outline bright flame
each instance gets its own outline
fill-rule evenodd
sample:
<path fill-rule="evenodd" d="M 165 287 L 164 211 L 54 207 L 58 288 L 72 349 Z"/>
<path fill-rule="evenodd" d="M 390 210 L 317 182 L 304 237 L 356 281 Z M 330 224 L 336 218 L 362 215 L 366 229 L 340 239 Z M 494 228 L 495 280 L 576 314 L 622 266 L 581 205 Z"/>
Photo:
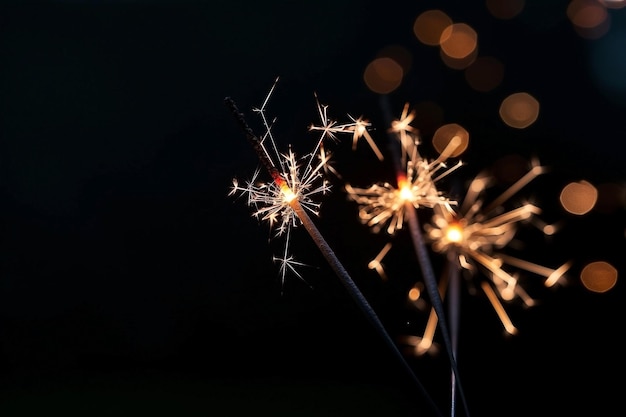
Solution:
<path fill-rule="evenodd" d="M 292 191 L 287 185 L 283 185 L 281 188 L 281 192 L 283 196 L 283 200 L 288 203 L 292 201 L 297 198 L 297 194 Z"/>
<path fill-rule="evenodd" d="M 445 229 L 445 238 L 450 242 L 455 243 L 460 243 L 463 239 L 463 230 L 462 226 L 458 223 L 452 223 Z"/>

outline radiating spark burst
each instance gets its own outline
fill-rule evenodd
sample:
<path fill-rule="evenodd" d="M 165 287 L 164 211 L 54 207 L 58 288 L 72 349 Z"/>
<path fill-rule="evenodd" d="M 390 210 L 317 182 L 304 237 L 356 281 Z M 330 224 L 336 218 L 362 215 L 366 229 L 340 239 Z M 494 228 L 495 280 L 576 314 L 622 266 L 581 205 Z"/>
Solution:
<path fill-rule="evenodd" d="M 320 204 L 315 198 L 330 191 L 330 185 L 323 175 L 324 168 L 328 162 L 329 155 L 319 156 L 319 151 L 324 135 L 317 141 L 314 151 L 299 159 L 290 147 L 287 153 L 279 153 L 272 132 L 273 120 L 268 119 L 266 113 L 267 104 L 276 84 L 274 83 L 261 107 L 253 109 L 261 116 L 265 134 L 254 145 L 264 164 L 271 174 L 272 181 L 264 182 L 257 179 L 261 169 L 257 169 L 250 180 L 246 181 L 244 186 L 240 185 L 238 179 L 233 179 L 229 195 L 245 197 L 247 205 L 254 208 L 252 216 L 261 221 L 266 221 L 274 232 L 274 237 L 283 237 L 285 242 L 281 257 L 274 256 L 273 261 L 280 263 L 281 282 L 283 286 L 288 273 L 292 273 L 302 280 L 301 275 L 297 272 L 297 268 L 306 265 L 295 260 L 290 251 L 291 230 L 302 223 L 301 219 L 294 208 L 293 200 L 297 200 L 301 208 L 314 215 L 319 215 Z"/>
<path fill-rule="evenodd" d="M 400 119 L 392 120 L 390 107 L 385 97 L 381 97 L 381 106 L 390 126 L 388 133 L 390 140 L 390 151 L 395 170 L 397 188 L 388 183 L 379 183 L 365 189 L 352 187 L 347 183 L 346 188 L 349 198 L 357 202 L 359 219 L 377 233 L 385 227 L 389 236 L 401 229 L 406 221 L 416 255 L 429 297 L 435 310 L 442 332 L 451 367 L 452 383 L 451 392 L 452 396 L 451 407 L 453 416 L 455 409 L 457 390 L 466 411 L 468 407 L 459 377 L 454 350 L 444 313 L 442 300 L 437 288 L 437 283 L 421 232 L 417 212 L 421 208 L 445 207 L 449 211 L 456 202 L 449 199 L 437 190 L 436 182 L 463 165 L 461 161 L 449 169 L 445 163 L 462 144 L 462 138 L 456 135 L 451 137 L 437 159 L 429 161 L 422 157 L 418 151 L 420 142 L 418 130 L 410 125 L 415 115 L 414 111 L 409 112 L 409 104 L 404 106 Z M 391 247 L 388 243 L 369 266 L 386 279 L 381 260 Z"/>
<path fill-rule="evenodd" d="M 361 222 L 368 225 L 376 233 L 385 228 L 388 234 L 393 235 L 397 230 L 402 229 L 405 218 L 405 211 L 410 207 L 417 209 L 422 207 L 431 208 L 439 205 L 450 206 L 457 203 L 444 196 L 437 189 L 435 183 L 463 164 L 460 162 L 448 170 L 445 162 L 440 158 L 430 162 L 422 158 L 418 151 L 419 142 L 416 136 L 411 135 L 413 140 L 411 147 L 402 146 L 408 152 L 404 171 L 397 173 L 397 188 L 387 182 L 374 184 L 368 188 L 358 188 L 346 183 L 345 187 L 349 198 L 357 203 L 359 207 L 358 215 Z M 411 134 L 404 129 L 405 134 Z"/>
<path fill-rule="evenodd" d="M 350 122 L 341 124 L 328 117 L 328 105 L 321 104 L 318 98 L 317 94 L 315 94 L 317 109 L 320 121 L 320 125 L 311 124 L 308 130 L 321 132 L 320 141 L 320 154 L 323 156 L 325 152 L 324 145 L 324 140 L 328 138 L 334 141 L 338 141 L 336 134 L 350 134 L 353 138 L 352 147 L 355 151 L 359 139 L 363 137 L 376 155 L 378 159 L 382 161 L 384 157 L 369 132 L 372 123 L 362 117 L 356 118 L 348 114 Z M 336 174 L 336 171 L 332 171 Z"/>
<path fill-rule="evenodd" d="M 516 334 L 517 330 L 506 313 L 503 304 L 519 298 L 525 306 L 532 306 L 535 302 L 519 284 L 519 273 L 506 271 L 506 266 L 521 269 L 545 277 L 544 285 L 549 287 L 555 285 L 570 267 L 570 261 L 555 269 L 547 268 L 497 251 L 508 245 L 516 234 L 519 223 L 541 213 L 540 207 L 528 203 L 506 212 L 501 205 L 537 176 L 545 172 L 545 167 L 540 166 L 537 161 L 532 161 L 530 170 L 488 205 L 484 207 L 483 193 L 493 182 L 493 178 L 484 174 L 477 176 L 471 183 L 461 206 L 457 212 L 451 206 L 438 206 L 430 224 L 425 225 L 425 231 L 434 251 L 448 254 L 449 266 L 467 271 L 471 277 L 478 277 L 478 271 L 482 272 L 480 286 L 492 305 L 504 328 L 510 334 Z M 414 346 L 416 354 L 423 354 L 433 347 L 434 326 L 437 316 L 431 313 L 423 337 L 413 337 L 406 341 Z M 440 290 L 443 294 L 446 290 L 447 280 L 442 279 Z"/>

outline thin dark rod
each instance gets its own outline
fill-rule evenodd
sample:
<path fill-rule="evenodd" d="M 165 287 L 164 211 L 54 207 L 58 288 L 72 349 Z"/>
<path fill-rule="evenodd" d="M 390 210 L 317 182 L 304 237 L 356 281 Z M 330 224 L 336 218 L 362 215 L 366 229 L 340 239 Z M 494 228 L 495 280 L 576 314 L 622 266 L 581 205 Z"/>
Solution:
<path fill-rule="evenodd" d="M 419 379 L 413 371 L 383 325 L 379 318 L 335 254 L 297 199 L 290 201 L 290 205 L 322 254 L 369 322 L 373 325 L 375 329 L 415 383 L 438 416 L 443 417 L 443 415 Z M 259 140 L 247 123 L 244 116 L 238 109 L 234 101 L 227 97 L 224 102 L 229 108 L 251 144 L 260 158 L 261 162 L 275 181 L 284 181 L 276 167 L 266 155 Z"/>
<path fill-rule="evenodd" d="M 421 269 L 427 292 L 438 318 L 438 324 L 440 328 L 451 367 L 454 374 L 459 395 L 466 411 L 466 415 L 469 417 L 469 410 L 462 387 L 450 337 L 450 333 L 444 311 L 442 299 L 438 291 L 437 281 L 435 277 L 429 255 L 421 232 L 421 228 L 416 210 L 410 202 L 407 202 L 405 211 L 408 219 L 410 232 L 415 252 Z M 400 173 L 404 172 L 405 167 L 402 166 L 399 149 L 399 142 L 393 132 L 389 131 L 389 150 L 393 157 L 396 173 Z M 390 126 L 393 118 L 387 95 L 380 95 L 380 103 L 387 125 Z M 452 406 L 454 409 L 454 400 Z"/>

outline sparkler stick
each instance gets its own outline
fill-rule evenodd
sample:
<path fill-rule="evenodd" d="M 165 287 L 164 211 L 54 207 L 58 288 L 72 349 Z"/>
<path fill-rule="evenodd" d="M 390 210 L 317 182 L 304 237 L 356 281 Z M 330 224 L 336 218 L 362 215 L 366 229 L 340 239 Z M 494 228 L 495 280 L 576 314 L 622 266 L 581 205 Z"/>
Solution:
<path fill-rule="evenodd" d="M 300 203 L 297 197 L 290 188 L 288 183 L 267 154 L 260 140 L 254 133 L 232 99 L 227 97 L 225 101 L 226 106 L 230 109 L 240 127 L 244 132 L 246 137 L 256 152 L 262 164 L 268 172 L 274 182 L 281 190 L 286 200 L 297 216 L 328 263 L 366 318 L 370 322 L 392 352 L 400 361 L 404 368 L 420 390 L 437 415 L 443 417 L 440 411 L 419 379 L 415 374 L 390 336 L 387 332 L 379 318 L 348 273 Z"/>
<path fill-rule="evenodd" d="M 469 416 L 469 412 L 463 389 L 461 384 L 454 350 L 445 316 L 442 299 L 439 293 L 437 282 L 433 270 L 430 258 L 421 232 L 421 228 L 416 210 L 411 202 L 408 199 L 405 203 L 405 214 L 407 218 L 411 237 L 416 255 L 418 259 L 427 291 L 430 299 L 438 318 L 439 327 L 440 327 L 451 366 L 452 372 L 452 380 L 451 415 L 455 416 L 456 394 L 456 388 L 458 385 L 458 392 L 467 415 Z M 394 136 L 390 142 L 390 148 L 395 164 L 398 179 L 405 177 L 404 172 L 404 168 L 401 163 L 402 158 L 398 154 L 396 137 Z M 380 99 L 380 104 L 382 108 L 389 125 L 392 125 L 392 118 L 389 104 L 387 96 L 381 94 Z M 392 136 L 392 131 L 388 131 Z"/>
<path fill-rule="evenodd" d="M 454 250 L 450 250 L 447 255 L 447 272 L 449 284 L 448 285 L 448 311 L 451 330 L 451 347 L 455 361 L 457 355 L 458 337 L 460 322 L 460 280 L 457 256 Z M 456 376 L 454 372 L 451 372 L 451 399 L 456 398 Z M 456 415 L 453 407 L 451 412 L 451 416 Z M 454 401 L 452 401 L 452 407 L 454 406 Z"/>

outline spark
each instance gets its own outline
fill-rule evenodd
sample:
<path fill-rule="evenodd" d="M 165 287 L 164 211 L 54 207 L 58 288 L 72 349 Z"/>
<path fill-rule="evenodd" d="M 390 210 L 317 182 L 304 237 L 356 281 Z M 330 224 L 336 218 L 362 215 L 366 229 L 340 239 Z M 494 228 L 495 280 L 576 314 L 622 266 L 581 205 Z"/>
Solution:
<path fill-rule="evenodd" d="M 395 169 L 397 188 L 387 182 L 375 184 L 368 188 L 354 188 L 348 183 L 345 187 L 348 197 L 359 205 L 358 215 L 361 222 L 370 226 L 375 233 L 385 228 L 390 236 L 402 228 L 406 218 L 416 255 L 421 269 L 428 294 L 432 302 L 443 335 L 452 373 L 452 407 L 454 411 L 457 381 L 461 400 L 466 411 L 468 407 L 460 382 L 453 344 L 450 339 L 447 322 L 444 317 L 443 306 L 431 264 L 420 228 L 417 212 L 420 208 L 446 207 L 451 210 L 456 202 L 445 197 L 437 189 L 435 183 L 463 165 L 460 161 L 449 169 L 445 162 L 461 144 L 462 139 L 457 136 L 452 137 L 437 159 L 429 162 L 418 153 L 419 138 L 418 130 L 410 125 L 415 115 L 414 111 L 409 112 L 409 104 L 404 106 L 400 119 L 393 120 L 386 96 L 381 96 L 381 105 L 391 128 L 387 130 L 390 141 L 390 150 Z M 382 264 L 374 262 L 374 265 L 381 276 L 385 279 Z M 382 259 L 386 253 L 384 249 L 374 261 Z"/>
<path fill-rule="evenodd" d="M 517 330 L 505 311 L 503 304 L 518 298 L 525 306 L 532 306 L 535 302 L 519 284 L 518 272 L 510 272 L 511 268 L 521 269 L 546 278 L 544 282 L 545 286 L 554 286 L 570 267 L 569 262 L 556 269 L 546 267 L 499 252 L 511 242 L 517 231 L 519 224 L 541 213 L 541 209 L 535 205 L 527 203 L 505 212 L 502 205 L 532 180 L 546 171 L 545 167 L 539 165 L 537 161 L 533 159 L 529 171 L 489 204 L 485 206 L 483 195 L 485 191 L 493 182 L 493 178 L 485 173 L 481 173 L 471 181 L 461 207 L 457 212 L 450 206 L 441 206 L 436 208 L 430 224 L 425 225 L 425 230 L 434 252 L 453 254 L 453 260 L 463 270 L 469 272 L 470 276 L 478 276 L 478 272 L 488 280 L 480 282 L 480 286 L 490 302 L 506 331 L 510 334 L 516 334 Z M 437 319 L 431 315 L 428 321 Z"/>
<path fill-rule="evenodd" d="M 389 131 L 398 135 L 401 144 L 402 152 L 402 161 L 406 161 L 407 150 L 412 148 L 418 133 L 418 130 L 409 124 L 414 120 L 416 114 L 414 110 L 409 111 L 409 103 L 407 102 L 404 106 L 400 118 L 392 120 Z"/>
<path fill-rule="evenodd" d="M 317 94 L 315 94 L 318 115 L 320 120 L 319 125 L 311 124 L 308 130 L 315 131 L 320 131 L 320 147 L 323 152 L 323 141 L 328 138 L 334 141 L 338 141 L 337 134 L 351 134 L 353 138 L 352 147 L 355 151 L 359 139 L 364 138 L 379 160 L 383 161 L 384 157 L 369 132 L 371 125 L 370 121 L 362 117 L 356 118 L 348 114 L 350 122 L 341 124 L 328 116 L 328 105 L 321 104 L 318 98 Z"/>
<path fill-rule="evenodd" d="M 282 181 L 263 182 L 257 181 L 259 170 L 255 172 L 252 180 L 247 181 L 245 186 L 240 186 L 238 179 L 234 179 L 229 195 L 245 195 L 247 199 L 247 205 L 254 208 L 252 216 L 261 220 L 269 222 L 270 228 L 275 229 L 275 236 L 281 236 L 292 228 L 299 225 L 300 221 L 291 204 L 294 199 L 298 199 L 301 205 L 312 214 L 319 215 L 320 203 L 315 201 L 314 197 L 320 194 L 324 194 L 330 191 L 330 186 L 320 172 L 323 162 L 319 163 L 315 166 L 310 165 L 310 158 L 298 159 L 294 152 L 290 149 L 287 154 L 281 154 L 281 164 L 285 169 L 281 174 Z M 305 167 L 302 173 L 301 165 Z"/>
<path fill-rule="evenodd" d="M 302 217 L 298 212 L 298 208 L 318 217 L 321 204 L 315 198 L 329 192 L 331 187 L 323 175 L 324 169 L 330 157 L 328 154 L 320 157 L 318 153 L 323 137 L 318 140 L 314 151 L 299 158 L 290 146 L 286 153 L 279 152 L 272 131 L 274 121 L 267 117 L 266 108 L 275 87 L 275 82 L 261 106 L 253 110 L 260 115 L 264 128 L 264 133 L 261 140 L 248 131 L 248 136 L 261 161 L 272 177 L 272 181 L 265 182 L 258 179 L 260 169 L 256 170 L 250 180 L 241 185 L 237 178 L 233 179 L 229 195 L 246 198 L 247 205 L 253 208 L 252 217 L 267 223 L 274 232 L 274 237 L 284 237 L 284 248 L 282 256 L 272 258 L 280 264 L 281 283 L 284 284 L 287 273 L 292 273 L 303 281 L 302 276 L 297 272 L 297 268 L 306 265 L 295 260 L 288 250 L 290 246 L 291 230 L 302 224 Z"/>
<path fill-rule="evenodd" d="M 373 231 L 377 233 L 384 228 L 388 234 L 393 235 L 397 230 L 402 229 L 407 209 L 413 208 L 417 209 L 421 207 L 432 208 L 439 205 L 450 206 L 457 203 L 445 197 L 436 189 L 435 182 L 446 176 L 455 169 L 461 166 L 461 162 L 441 173 L 447 167 L 445 163 L 439 159 L 430 162 L 420 156 L 417 148 L 420 141 L 414 139 L 412 147 L 408 151 L 405 170 L 397 173 L 397 187 L 387 182 L 377 183 L 367 188 L 358 188 L 346 183 L 345 188 L 349 198 L 359 205 L 358 215 L 361 222 L 371 227 Z"/>

